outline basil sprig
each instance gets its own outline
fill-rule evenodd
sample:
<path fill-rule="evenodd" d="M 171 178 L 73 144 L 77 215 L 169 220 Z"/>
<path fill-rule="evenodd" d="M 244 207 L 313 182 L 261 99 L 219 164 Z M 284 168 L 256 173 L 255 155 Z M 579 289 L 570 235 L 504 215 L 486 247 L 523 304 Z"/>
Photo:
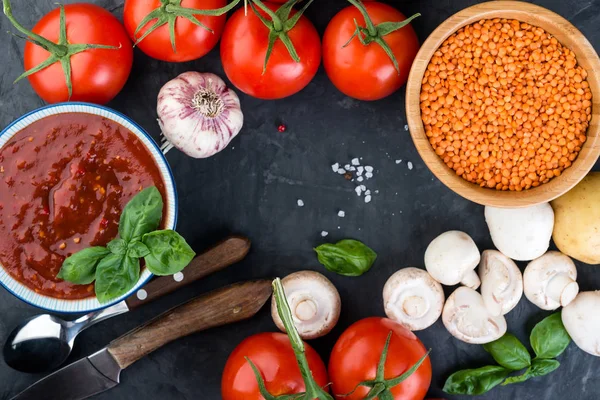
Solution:
<path fill-rule="evenodd" d="M 530 342 L 536 356 L 532 359 L 526 348 L 514 335 L 507 333 L 499 339 L 484 345 L 484 349 L 489 352 L 499 365 L 495 366 L 486 366 L 481 368 L 462 370 L 454 373 L 447 379 L 443 390 L 449 394 L 468 395 L 479 395 L 485 393 L 500 384 L 505 385 L 524 382 L 529 379 L 546 375 L 557 369 L 561 365 L 555 358 L 562 354 L 569 344 L 571 339 L 562 323 L 560 311 L 545 318 L 534 327 L 530 336 Z M 511 372 L 524 370 L 523 374 L 507 377 Z"/>
<path fill-rule="evenodd" d="M 348 239 L 346 239 L 333 244 L 325 244 L 318 246 L 315 250 L 317 254 L 319 262 L 328 270 L 345 276 L 360 276 L 369 270 L 377 258 L 377 254 L 371 249 L 360 241 Z"/>
<path fill-rule="evenodd" d="M 155 275 L 170 275 L 182 271 L 194 257 L 195 253 L 183 238 L 174 230 L 157 230 L 162 216 L 163 204 L 162 196 L 155 186 L 143 190 L 127 203 L 120 217 L 119 230 L 119 237 L 108 243 L 106 247 L 97 246 L 84 249 L 72 255 L 65 260 L 57 277 L 75 284 L 89 284 L 95 281 L 95 292 L 100 303 L 106 303 L 127 293 L 138 282 L 140 274 L 140 258 L 144 258 L 146 267 Z"/>

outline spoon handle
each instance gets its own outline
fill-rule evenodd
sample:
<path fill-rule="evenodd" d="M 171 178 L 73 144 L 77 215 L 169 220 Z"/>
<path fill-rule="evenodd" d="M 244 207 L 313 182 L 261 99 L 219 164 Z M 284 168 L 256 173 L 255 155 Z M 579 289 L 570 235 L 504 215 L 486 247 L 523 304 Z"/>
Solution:
<path fill-rule="evenodd" d="M 228 324 L 250 318 L 256 314 L 269 298 L 272 292 L 270 280 L 260 280 L 240 283 L 216 290 L 170 310 L 166 312 L 138 328 L 113 341 L 108 345 L 108 350 L 120 367 L 124 369 L 153 351 L 179 338 L 211 328 Z"/>
<path fill-rule="evenodd" d="M 171 276 L 158 277 L 147 284 L 140 290 L 125 300 L 128 307 L 131 310 L 196 281 L 204 277 L 227 267 L 243 259 L 249 251 L 251 244 L 250 240 L 246 238 L 237 236 L 231 236 L 203 253 L 194 258 L 182 273 Z"/>

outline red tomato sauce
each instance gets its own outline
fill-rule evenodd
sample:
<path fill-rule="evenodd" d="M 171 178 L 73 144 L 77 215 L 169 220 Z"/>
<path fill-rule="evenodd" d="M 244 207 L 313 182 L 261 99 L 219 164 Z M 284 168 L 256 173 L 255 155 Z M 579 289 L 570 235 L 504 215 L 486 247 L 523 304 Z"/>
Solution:
<path fill-rule="evenodd" d="M 146 147 L 135 135 L 119 124 L 99 116 L 80 113 L 70 113 L 46 117 L 28 126 L 16 134 L 0 151 L 0 264 L 14 278 L 40 294 L 63 299 L 79 299 L 94 296 L 94 285 L 75 285 L 56 278 L 65 258 L 78 251 L 90 246 L 103 246 L 118 235 L 118 225 L 121 211 L 130 199 L 142 189 L 153 185 L 157 187 L 165 199 L 165 186 L 159 171 Z"/>

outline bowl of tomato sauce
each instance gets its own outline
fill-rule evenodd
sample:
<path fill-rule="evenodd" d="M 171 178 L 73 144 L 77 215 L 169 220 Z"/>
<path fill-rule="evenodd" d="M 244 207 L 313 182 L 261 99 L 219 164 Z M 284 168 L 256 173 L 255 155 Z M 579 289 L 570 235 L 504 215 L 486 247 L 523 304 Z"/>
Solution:
<path fill-rule="evenodd" d="M 24 302 L 51 311 L 69 313 L 83 313 L 111 306 L 135 292 L 153 276 L 147 269 L 143 269 L 138 282 L 128 293 L 108 303 L 101 304 L 95 296 L 94 284 L 76 285 L 56 277 L 66 257 L 90 246 L 104 246 L 118 235 L 118 226 L 120 215 L 127 202 L 140 191 L 150 186 L 156 186 L 162 195 L 164 204 L 161 229 L 175 229 L 177 217 L 177 196 L 173 176 L 164 155 L 148 133 L 129 118 L 109 108 L 87 103 L 63 103 L 43 107 L 20 117 L 0 132 L 0 284 Z"/>

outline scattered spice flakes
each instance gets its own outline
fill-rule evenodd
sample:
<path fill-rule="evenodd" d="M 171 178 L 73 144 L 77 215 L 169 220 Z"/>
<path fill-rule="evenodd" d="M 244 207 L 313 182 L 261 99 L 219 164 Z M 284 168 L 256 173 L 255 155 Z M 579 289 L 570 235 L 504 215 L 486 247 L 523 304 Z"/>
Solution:
<path fill-rule="evenodd" d="M 298 199 L 297 202 L 298 207 L 303 207 L 304 205 L 304 203 L 302 199 Z"/>
<path fill-rule="evenodd" d="M 335 163 L 331 165 L 332 171 L 341 175 L 343 175 L 346 180 L 354 182 L 355 180 L 357 183 L 355 190 L 358 197 L 362 196 L 363 194 L 371 196 L 371 192 L 365 193 L 368 189 L 361 183 L 374 177 L 374 167 L 369 165 L 363 166 L 361 163 L 362 157 L 354 157 L 349 164 L 345 164 L 342 168 L 340 163 Z M 371 202 L 370 198 L 367 202 Z"/>

